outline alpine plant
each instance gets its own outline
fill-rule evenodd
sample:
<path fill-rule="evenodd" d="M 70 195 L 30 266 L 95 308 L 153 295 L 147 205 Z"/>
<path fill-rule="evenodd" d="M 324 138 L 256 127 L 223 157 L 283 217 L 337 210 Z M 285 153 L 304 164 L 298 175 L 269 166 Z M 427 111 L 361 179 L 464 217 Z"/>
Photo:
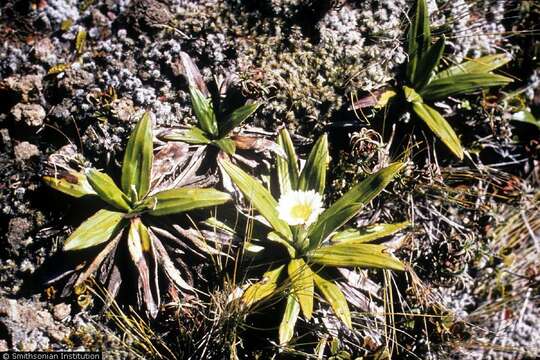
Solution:
<path fill-rule="evenodd" d="M 220 158 L 220 165 L 230 177 L 249 203 L 264 219 L 263 223 L 269 228 L 266 239 L 261 245 L 277 244 L 285 249 L 283 257 L 274 258 L 260 281 L 248 286 L 240 299 L 248 308 L 261 301 L 285 293 L 285 307 L 279 330 L 279 342 L 286 345 L 293 336 L 300 311 L 307 321 L 312 317 L 315 291 L 319 293 L 333 309 L 336 315 L 347 327 L 352 328 L 350 311 L 345 297 L 333 275 L 332 269 L 358 267 L 403 270 L 404 266 L 384 245 L 372 244 L 373 241 L 392 234 L 406 227 L 408 223 L 382 224 L 373 233 L 354 229 L 341 230 L 343 226 L 390 183 L 404 165 L 397 162 L 373 174 L 354 186 L 340 199 L 325 209 L 322 200 L 325 189 L 326 175 L 329 156 L 327 135 L 320 137 L 313 147 L 303 168 L 299 169 L 299 161 L 288 132 L 284 130 L 280 133 L 278 141 L 287 157 L 275 157 L 280 194 L 276 199 L 264 185 L 238 167 L 226 160 Z"/>
<path fill-rule="evenodd" d="M 229 195 L 214 189 L 182 188 L 169 189 L 155 193 L 151 192 L 151 178 L 153 159 L 152 121 L 149 113 L 145 113 L 138 122 L 129 139 L 122 166 L 120 186 L 108 175 L 94 168 L 87 169 L 83 171 L 63 173 L 59 176 L 45 176 L 44 181 L 55 189 L 77 198 L 85 196 L 98 196 L 103 202 L 104 207 L 81 224 L 66 240 L 63 247 L 64 251 L 77 251 L 100 246 L 99 253 L 78 277 L 75 286 L 83 283 L 102 266 L 108 269 L 100 272 L 114 298 L 121 283 L 118 266 L 114 261 L 116 252 L 126 249 L 137 270 L 139 304 L 143 303 L 151 317 L 156 317 L 160 306 L 160 287 L 158 283 L 158 270 L 161 269 L 165 275 L 178 289 L 192 291 L 191 286 L 185 282 L 169 256 L 164 245 L 149 228 L 153 218 L 186 212 L 195 209 L 211 207 L 225 203 L 231 199 Z"/>

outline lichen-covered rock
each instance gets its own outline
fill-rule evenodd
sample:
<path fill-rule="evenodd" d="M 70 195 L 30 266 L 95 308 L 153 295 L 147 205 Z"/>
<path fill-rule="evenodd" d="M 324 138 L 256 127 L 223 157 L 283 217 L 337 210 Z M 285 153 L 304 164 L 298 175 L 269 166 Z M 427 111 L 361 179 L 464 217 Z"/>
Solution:
<path fill-rule="evenodd" d="M 38 127 L 42 125 L 46 115 L 45 109 L 41 105 L 37 104 L 31 104 L 19 103 L 12 108 L 11 113 L 16 121 L 26 123 L 26 125 L 33 127 Z"/>
<path fill-rule="evenodd" d="M 69 304 L 63 303 L 59 303 L 53 307 L 53 313 L 54 319 L 58 321 L 62 321 L 67 318 L 70 314 L 71 312 L 71 305 Z"/>
<path fill-rule="evenodd" d="M 262 125 L 270 129 L 285 122 L 306 135 L 320 130 L 329 122 L 335 120 L 334 114 L 349 107 L 348 98 L 350 93 L 359 89 L 368 90 L 381 87 L 392 77 L 391 71 L 405 59 L 398 40 L 402 33 L 399 15 L 404 2 L 385 1 L 375 7 L 372 3 L 351 4 L 329 11 L 322 18 L 317 26 L 320 37 L 318 42 L 304 36 L 302 27 L 287 18 L 278 16 L 279 9 L 269 9 L 268 14 L 256 11 L 250 12 L 246 7 L 212 1 L 204 1 L 200 3 L 187 5 L 177 17 L 179 27 L 187 34 L 204 31 L 205 36 L 180 41 L 191 55 L 204 61 L 198 65 L 203 68 L 208 61 L 213 67 L 236 74 L 241 81 L 242 91 L 246 96 L 265 99 L 258 118 Z"/>
<path fill-rule="evenodd" d="M 0 322 L 7 333 L 8 338 L 6 339 L 11 349 L 16 349 L 22 351 L 42 351 L 49 348 L 50 341 L 47 335 L 47 330 L 53 328 L 63 328 L 62 325 L 56 324 L 51 314 L 37 303 L 21 300 L 0 298 Z"/>
<path fill-rule="evenodd" d="M 23 245 L 24 247 L 23 241 L 26 240 L 27 235 L 35 228 L 32 222 L 26 218 L 18 217 L 14 218 L 10 219 L 8 227 L 7 239 L 9 243 L 14 251 L 18 251 Z"/>
<path fill-rule="evenodd" d="M 17 75 L 11 76 L 3 80 L 0 84 L 0 88 L 2 88 L 5 90 L 9 90 L 18 94 L 24 102 L 28 101 L 30 93 L 34 93 L 32 94 L 38 93 L 42 90 L 43 86 L 42 81 L 43 75 L 31 75 L 23 75 L 25 76 Z"/>
<path fill-rule="evenodd" d="M 347 123 L 361 129 L 351 136 L 349 129 L 330 141 L 333 153 L 326 199 L 336 199 L 357 180 L 404 154 L 392 152 L 387 140 L 401 145 L 402 138 L 383 139 L 373 126 L 348 109 L 357 92 L 370 92 L 393 84 L 405 59 L 403 44 L 412 0 L 278 0 L 256 1 L 184 0 L 94 0 L 51 0 L 30 2 L 8 1 L 0 6 L 0 147 L 0 239 L 9 251 L 0 254 L 0 294 L 18 295 L 24 278 L 38 270 L 82 219 L 73 220 L 72 206 L 78 201 L 55 193 L 63 201 L 50 201 L 41 179 L 46 164 L 39 162 L 52 153 L 57 165 L 104 167 L 117 179 L 128 136 L 143 109 L 153 113 L 157 127 L 181 126 L 196 121 L 179 57 L 181 50 L 192 56 L 215 94 L 214 78 L 233 78 L 231 101 L 260 100 L 263 104 L 249 121 L 272 132 L 283 124 L 293 130 L 293 139 L 301 153 L 317 134 Z M 428 147 L 418 151 L 429 155 L 413 159 L 394 184 L 349 224 L 356 227 L 377 222 L 413 221 L 400 257 L 409 260 L 415 273 L 395 274 L 395 305 L 396 322 L 383 324 L 389 317 L 377 317 L 374 329 L 371 315 L 355 315 L 355 324 L 367 324 L 365 332 L 358 327 L 339 334 L 350 350 L 361 345 L 362 357 L 366 349 L 385 354 L 380 344 L 393 344 L 394 338 L 377 329 L 396 328 L 397 350 L 411 351 L 411 357 L 456 358 L 486 357 L 500 359 L 535 355 L 514 349 L 538 347 L 538 304 L 535 284 L 539 281 L 525 263 L 509 270 L 499 265 L 501 253 L 490 248 L 483 229 L 492 226 L 500 202 L 519 202 L 519 196 L 538 187 L 538 141 L 532 128 L 520 129 L 513 115 L 514 107 L 524 106 L 537 115 L 539 101 L 537 51 L 515 41 L 516 37 L 531 39 L 529 27 L 513 27 L 524 12 L 535 25 L 535 8 L 505 0 L 456 1 L 428 0 L 434 39 L 444 32 L 448 44 L 443 63 L 508 50 L 529 65 L 525 76 L 516 76 L 516 88 L 436 104 L 457 128 L 471 158 L 463 163 L 455 163 Z M 1 328 L 8 327 L 9 341 L 0 342 L 0 349 L 121 348 L 121 341 L 107 347 L 107 331 L 80 318 L 66 302 L 53 307 L 20 298 L 14 303 L 21 315 L 25 306 L 43 319 L 33 330 L 4 314 Z M 433 317 L 418 291 L 437 294 L 436 307 L 444 306 L 460 321 L 475 324 L 482 347 L 475 342 L 457 352 L 451 347 L 460 341 L 443 342 L 448 325 L 438 312 Z M 317 334 L 333 334 L 341 325 L 323 305 L 311 323 L 301 323 L 300 332 L 318 326 Z M 200 340 L 177 341 L 176 334 L 193 334 L 176 321 L 155 324 L 156 337 L 168 332 L 169 345 Z M 206 354 L 223 354 L 228 332 L 217 333 Z M 399 119 L 389 112 L 384 121 L 389 126 L 415 120 L 407 115 Z M 523 180 L 528 185 L 513 191 L 505 171 Z M 87 33 L 85 48 L 76 50 L 77 33 Z M 427 317 L 399 315 L 400 310 L 427 313 Z M 510 300 L 498 295 L 500 279 L 507 281 L 500 293 L 512 293 Z M 53 65 L 65 66 L 62 72 L 46 75 Z M 522 257 L 538 254 L 532 247 Z M 196 268 L 214 272 L 210 264 Z M 514 89 L 523 89 L 523 94 L 513 96 Z M 130 339 L 126 341 L 136 348 L 137 341 Z M 522 132 L 530 137 L 522 144 Z M 375 282 L 379 273 L 369 272 Z M 484 309 L 497 309 L 495 316 Z M 484 158 L 487 149 L 495 155 Z"/>
<path fill-rule="evenodd" d="M 15 159 L 20 162 L 23 162 L 32 158 L 40 155 L 40 152 L 37 146 L 28 142 L 24 141 L 16 145 L 15 144 L 14 151 Z"/>
<path fill-rule="evenodd" d="M 57 85 L 71 95 L 75 95 L 75 93 L 78 89 L 85 88 L 90 85 L 94 84 L 94 75 L 90 72 L 83 69 L 77 64 L 70 67 L 64 72 L 60 76 L 60 78 Z"/>

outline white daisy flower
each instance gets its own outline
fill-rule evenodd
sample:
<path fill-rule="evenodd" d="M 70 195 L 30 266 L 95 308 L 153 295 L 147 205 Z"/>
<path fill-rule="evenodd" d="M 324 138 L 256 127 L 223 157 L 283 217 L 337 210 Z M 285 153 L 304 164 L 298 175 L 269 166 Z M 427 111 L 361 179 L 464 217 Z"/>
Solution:
<path fill-rule="evenodd" d="M 323 208 L 322 196 L 318 193 L 312 190 L 307 191 L 291 191 L 281 196 L 277 207 L 279 218 L 285 221 L 290 225 L 309 225 L 315 222 L 324 209 Z"/>

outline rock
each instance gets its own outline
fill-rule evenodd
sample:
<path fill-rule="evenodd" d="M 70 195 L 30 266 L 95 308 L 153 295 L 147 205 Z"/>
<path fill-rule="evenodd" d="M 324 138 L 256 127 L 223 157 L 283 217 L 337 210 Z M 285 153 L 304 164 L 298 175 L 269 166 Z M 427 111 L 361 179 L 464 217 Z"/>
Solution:
<path fill-rule="evenodd" d="M 64 122 L 68 119 L 73 112 L 78 110 L 74 105 L 72 99 L 68 98 L 64 98 L 60 103 L 53 107 L 49 113 L 49 117 L 52 121 L 57 120 Z"/>
<path fill-rule="evenodd" d="M 11 153 L 12 149 L 12 143 L 10 135 L 8 129 L 3 128 L 5 129 L 0 129 L 0 143 L 5 153 Z"/>
<path fill-rule="evenodd" d="M 2 339 L 0 341 L 0 352 L 4 352 L 9 351 L 9 347 L 7 341 Z"/>
<path fill-rule="evenodd" d="M 36 42 L 34 46 L 34 57 L 38 60 L 49 65 L 53 65 L 56 59 L 54 45 L 50 39 L 50 38 L 46 37 Z"/>
<path fill-rule="evenodd" d="M 71 307 L 69 304 L 61 303 L 56 305 L 55 305 L 53 309 L 53 315 L 56 320 L 61 321 L 65 319 L 70 315 L 71 311 Z"/>
<path fill-rule="evenodd" d="M 65 326 L 56 322 L 51 314 L 47 310 L 43 308 L 41 303 L 32 300 L 22 299 L 12 299 L 0 298 L 0 326 L 3 330 L 2 337 L 15 349 L 26 351 L 43 351 L 49 349 L 51 340 L 63 339 L 67 330 Z"/>
<path fill-rule="evenodd" d="M 137 0 L 130 3 L 129 8 L 126 13 L 127 18 L 126 21 L 132 29 L 138 32 L 152 32 L 161 25 L 165 25 L 171 20 L 173 16 L 170 11 L 171 4 L 171 0 Z"/>
<path fill-rule="evenodd" d="M 11 113 L 14 117 L 17 122 L 23 121 L 29 126 L 37 127 L 42 125 L 46 115 L 45 109 L 41 105 L 37 104 L 31 104 L 19 103 L 12 108 Z"/>
<path fill-rule="evenodd" d="M 28 234 L 33 230 L 33 226 L 32 222 L 25 218 L 17 217 L 13 218 L 9 221 L 8 228 L 7 239 L 13 250 L 17 251 L 22 245 L 21 243 L 25 240 Z"/>
<path fill-rule="evenodd" d="M 133 101 L 127 98 L 122 98 L 115 100 L 112 104 L 113 110 L 118 119 L 124 122 L 129 122 L 130 118 L 135 111 Z"/>
<path fill-rule="evenodd" d="M 23 162 L 30 159 L 35 156 L 39 156 L 40 152 L 37 146 L 28 142 L 24 141 L 25 142 L 20 142 L 19 144 L 15 145 L 14 150 L 15 159 L 20 162 Z"/>
<path fill-rule="evenodd" d="M 31 75 L 23 75 L 25 76 L 17 75 L 11 76 L 3 80 L 0 84 L 0 88 L 4 88 L 17 93 L 22 97 L 22 101 L 27 101 L 30 93 L 34 91 L 39 92 L 43 89 L 42 80 L 43 76 L 39 75 Z"/>
<path fill-rule="evenodd" d="M 51 338 L 57 342 L 61 342 L 68 338 L 70 334 L 70 332 L 68 328 L 64 328 L 60 329 L 52 328 L 54 329 L 49 329 L 48 328 L 47 333 Z"/>
<path fill-rule="evenodd" d="M 87 87 L 89 85 L 94 84 L 94 79 L 95 79 L 93 74 L 78 67 L 74 65 L 69 68 L 64 72 L 64 76 L 60 80 L 58 84 L 60 88 L 62 88 L 69 94 L 73 95 L 75 90 L 78 89 Z"/>

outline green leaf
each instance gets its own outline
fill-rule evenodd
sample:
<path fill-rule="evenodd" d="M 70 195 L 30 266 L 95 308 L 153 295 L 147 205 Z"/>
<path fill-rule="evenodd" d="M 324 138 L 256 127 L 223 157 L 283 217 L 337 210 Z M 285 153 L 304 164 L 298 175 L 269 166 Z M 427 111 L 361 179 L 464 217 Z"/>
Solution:
<path fill-rule="evenodd" d="M 285 128 L 280 131 L 277 142 L 282 148 L 288 159 L 284 159 L 281 157 L 276 157 L 276 165 L 278 174 L 280 189 L 280 193 L 284 194 L 291 190 L 296 190 L 299 176 L 298 159 L 291 139 L 288 132 Z"/>
<path fill-rule="evenodd" d="M 350 241 L 354 241 L 356 243 L 368 243 L 394 234 L 402 230 L 410 225 L 409 221 L 400 223 L 390 224 L 377 224 L 369 226 L 359 230 L 355 229 L 349 229 L 335 233 L 331 238 L 331 241 L 337 243 Z"/>
<path fill-rule="evenodd" d="M 190 210 L 209 207 L 222 204 L 231 200 L 231 198 L 229 194 L 213 189 L 181 188 L 159 192 L 151 197 L 155 200 L 155 205 L 152 209 L 148 211 L 148 214 L 155 216 L 160 216 L 184 212 Z"/>
<path fill-rule="evenodd" d="M 409 102 L 413 103 L 417 102 L 422 103 L 423 101 L 422 97 L 412 88 L 407 86 L 403 86 L 403 90 L 405 98 L 406 101 Z"/>
<path fill-rule="evenodd" d="M 288 274 L 292 285 L 293 291 L 296 296 L 304 315 L 307 320 L 311 319 L 313 308 L 314 289 L 313 274 L 311 268 L 305 263 L 303 259 L 299 258 L 300 259 L 291 259 L 291 260 L 288 266 Z"/>
<path fill-rule="evenodd" d="M 257 110 L 261 103 L 255 102 L 246 104 L 240 107 L 235 110 L 225 118 L 224 122 L 220 126 L 219 133 L 221 138 L 227 135 L 234 129 L 239 126 L 250 116 Z"/>
<path fill-rule="evenodd" d="M 316 223 L 309 228 L 308 235 L 310 242 L 310 247 L 314 248 L 358 213 L 364 205 L 368 203 L 382 191 L 392 180 L 404 165 L 398 162 L 392 164 L 385 168 L 380 170 L 374 174 L 368 176 L 365 180 L 354 186 L 340 199 L 322 213 Z"/>
<path fill-rule="evenodd" d="M 64 251 L 76 250 L 80 250 L 98 245 L 109 240 L 121 230 L 125 224 L 123 221 L 124 213 L 102 209 L 89 218 L 78 227 L 67 239 L 64 244 Z"/>
<path fill-rule="evenodd" d="M 101 199 L 110 205 L 126 212 L 132 210 L 129 204 L 129 200 L 124 193 L 120 190 L 112 179 L 106 174 L 94 169 L 87 169 L 87 178 L 90 184 Z"/>
<path fill-rule="evenodd" d="M 274 232 L 270 232 L 267 236 L 267 239 L 274 242 L 278 243 L 284 246 L 287 250 L 290 257 L 292 258 L 296 257 L 296 250 L 290 241 L 287 240 L 282 238 L 278 233 Z"/>
<path fill-rule="evenodd" d="M 141 218 L 136 217 L 136 218 L 131 219 L 131 228 L 135 228 L 137 230 L 139 239 L 140 241 L 142 251 L 147 253 L 151 251 L 152 249 L 150 236 L 147 228 L 140 219 Z"/>
<path fill-rule="evenodd" d="M 87 32 L 83 29 L 80 29 L 77 33 L 75 43 L 75 48 L 77 55 L 81 55 L 84 52 L 86 45 Z"/>
<path fill-rule="evenodd" d="M 307 254 L 307 258 L 314 263 L 326 266 L 339 267 L 351 267 L 378 268 L 400 270 L 404 270 L 403 264 L 396 258 L 387 252 L 387 248 L 383 245 L 371 244 L 367 244 L 360 242 L 348 241 L 322 247 L 311 251 Z"/>
<path fill-rule="evenodd" d="M 151 243 L 150 236 L 148 230 L 140 220 L 140 218 L 132 218 L 130 224 L 128 235 L 128 242 L 131 242 L 131 247 L 130 251 L 132 258 L 136 263 L 142 259 L 145 253 L 151 252 Z"/>
<path fill-rule="evenodd" d="M 433 72 L 438 65 L 442 56 L 445 46 L 445 38 L 443 34 L 439 39 L 434 45 L 430 46 L 428 50 L 418 59 L 417 70 L 414 78 L 412 84 L 415 89 L 421 89 L 428 83 L 432 76 Z"/>
<path fill-rule="evenodd" d="M 211 140 L 207 138 L 204 132 L 200 129 L 196 127 L 190 127 L 192 128 L 180 130 L 175 129 L 168 131 L 164 134 L 159 137 L 166 141 L 178 141 L 196 145 L 205 144 L 210 144 Z"/>
<path fill-rule="evenodd" d="M 87 195 L 97 195 L 96 193 L 88 181 L 86 175 L 80 172 L 72 171 L 65 172 L 61 171 L 58 175 L 53 176 L 44 176 L 43 179 L 46 184 L 54 189 L 77 198 Z"/>
<path fill-rule="evenodd" d="M 190 93 L 192 102 L 192 106 L 195 114 L 198 120 L 200 128 L 212 137 L 218 136 L 218 126 L 212 103 L 211 99 L 206 97 L 202 94 L 200 90 L 193 86 L 190 86 Z"/>
<path fill-rule="evenodd" d="M 129 195 L 132 202 L 135 202 L 143 198 L 147 193 L 149 189 L 151 176 L 151 171 L 153 160 L 153 150 L 152 121 L 149 113 L 145 112 L 137 124 L 129 139 L 123 161 L 121 182 L 122 188 L 125 194 Z"/>
<path fill-rule="evenodd" d="M 407 51 L 409 58 L 406 70 L 406 76 L 411 84 L 416 77 L 417 69 L 419 60 L 428 49 L 431 44 L 431 37 L 428 8 L 425 0 L 417 0 L 414 19 L 409 28 L 408 33 L 408 49 Z"/>
<path fill-rule="evenodd" d="M 385 107 L 392 98 L 398 94 L 392 89 L 389 90 L 387 90 L 382 93 L 374 106 L 377 110 L 378 109 Z"/>
<path fill-rule="evenodd" d="M 513 81 L 511 78 L 500 75 L 488 73 L 473 73 L 469 74 L 455 75 L 432 81 L 418 93 L 426 100 L 434 100 L 446 98 L 455 95 L 467 94 L 477 90 L 495 86 L 500 86 L 505 85 Z"/>
<path fill-rule="evenodd" d="M 287 223 L 280 219 L 277 209 L 277 201 L 273 198 L 271 194 L 259 181 L 252 177 L 241 169 L 228 161 L 220 159 L 219 162 L 220 165 L 244 195 L 251 203 L 254 208 L 269 222 L 273 229 L 287 239 L 291 239 L 292 235 L 291 230 Z"/>
<path fill-rule="evenodd" d="M 229 155 L 234 155 L 236 148 L 235 142 L 232 139 L 228 138 L 224 138 L 219 140 L 214 141 L 215 146 L 216 145 L 223 151 Z"/>
<path fill-rule="evenodd" d="M 330 159 L 328 149 L 328 144 L 327 135 L 325 134 L 319 138 L 311 151 L 309 156 L 301 173 L 298 184 L 298 189 L 306 191 L 313 190 L 320 194 L 324 194 L 327 167 Z"/>
<path fill-rule="evenodd" d="M 512 115 L 510 120 L 515 121 L 526 123 L 535 126 L 540 129 L 540 119 L 536 119 L 534 115 L 528 110 L 526 109 L 527 110 L 522 110 L 513 114 Z"/>
<path fill-rule="evenodd" d="M 249 307 L 267 297 L 272 295 L 277 288 L 279 278 L 285 266 L 286 265 L 282 265 L 274 269 L 265 272 L 262 279 L 258 282 L 249 286 L 244 293 L 242 297 L 242 301 Z"/>
<path fill-rule="evenodd" d="M 459 139 L 450 125 L 440 114 L 440 113 L 426 104 L 416 102 L 412 104 L 413 110 L 426 124 L 430 129 L 459 159 L 463 159 L 464 153 Z"/>
<path fill-rule="evenodd" d="M 506 54 L 496 54 L 494 55 L 490 55 L 470 60 L 460 64 L 451 67 L 445 70 L 438 73 L 434 77 L 434 79 L 441 79 L 456 75 L 461 75 L 475 73 L 488 73 L 508 63 L 512 59 Z"/>
<path fill-rule="evenodd" d="M 211 228 L 216 229 L 222 232 L 226 233 L 230 235 L 236 235 L 236 234 L 235 230 L 225 223 L 219 220 L 215 217 L 211 217 L 202 222 L 204 223 L 203 224 Z"/>
<path fill-rule="evenodd" d="M 300 306 L 297 300 L 295 295 L 291 293 L 287 296 L 286 305 L 283 316 L 282 320 L 279 327 L 279 339 L 280 345 L 284 345 L 288 343 L 292 338 L 294 334 L 295 325 L 297 321 L 300 310 Z"/>
<path fill-rule="evenodd" d="M 344 295 L 337 285 L 330 281 L 320 276 L 314 272 L 313 275 L 315 284 L 320 292 L 333 309 L 337 317 L 350 329 L 352 329 L 352 324 L 351 317 L 348 305 L 346 299 Z"/>

